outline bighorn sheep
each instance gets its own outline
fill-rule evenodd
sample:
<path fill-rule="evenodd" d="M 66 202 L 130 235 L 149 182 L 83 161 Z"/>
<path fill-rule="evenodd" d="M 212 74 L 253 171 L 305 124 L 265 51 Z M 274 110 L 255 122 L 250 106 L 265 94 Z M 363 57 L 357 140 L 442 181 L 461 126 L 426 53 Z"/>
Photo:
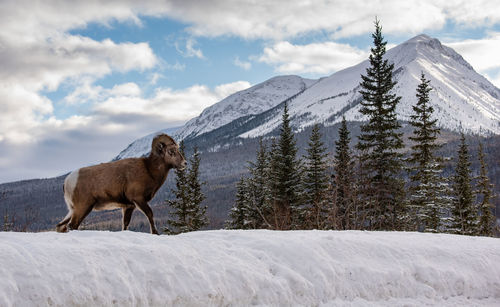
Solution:
<path fill-rule="evenodd" d="M 118 208 L 122 208 L 123 220 L 122 229 L 127 230 L 134 209 L 137 208 L 143 212 L 149 220 L 151 233 L 158 234 L 154 223 L 152 210 L 148 204 L 158 190 L 165 181 L 171 168 L 184 168 L 187 162 L 179 151 L 179 147 L 171 137 L 165 134 L 161 134 L 153 138 L 151 152 L 148 157 L 140 158 L 130 158 L 112 162 L 81 168 L 70 173 L 65 179 L 63 188 L 65 201 L 69 211 L 65 218 L 57 225 L 56 229 L 59 233 L 68 231 L 68 222 L 70 229 L 77 229 L 85 217 L 93 210 L 112 210 Z"/>

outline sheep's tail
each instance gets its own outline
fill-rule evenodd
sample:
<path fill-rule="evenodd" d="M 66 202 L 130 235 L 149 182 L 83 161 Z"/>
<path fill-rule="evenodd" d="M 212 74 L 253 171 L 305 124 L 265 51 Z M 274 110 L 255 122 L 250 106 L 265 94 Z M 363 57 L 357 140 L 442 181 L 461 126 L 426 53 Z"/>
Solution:
<path fill-rule="evenodd" d="M 73 214 L 74 205 L 73 202 L 73 193 L 75 189 L 78 180 L 79 170 L 75 170 L 66 177 L 63 185 L 63 189 L 64 197 L 68 210 L 68 212 L 64 219 L 56 225 L 56 230 L 59 232 L 66 232 L 67 228 L 66 224 L 69 222 Z"/>

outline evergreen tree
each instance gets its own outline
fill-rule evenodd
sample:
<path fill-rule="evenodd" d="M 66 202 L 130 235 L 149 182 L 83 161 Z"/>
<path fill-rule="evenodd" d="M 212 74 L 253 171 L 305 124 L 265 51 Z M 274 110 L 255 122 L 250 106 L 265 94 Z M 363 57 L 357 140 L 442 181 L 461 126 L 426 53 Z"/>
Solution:
<path fill-rule="evenodd" d="M 236 187 L 237 187 L 236 199 L 234 207 L 232 207 L 229 215 L 229 219 L 226 224 L 227 229 L 249 229 L 248 217 L 249 213 L 250 199 L 248 184 L 247 180 L 242 176 L 238 182 Z"/>
<path fill-rule="evenodd" d="M 305 167 L 304 188 L 305 195 L 304 199 L 307 206 L 307 219 L 309 226 L 315 229 L 324 229 L 328 213 L 327 202 L 328 182 L 329 180 L 327 172 L 326 149 L 321 139 L 320 127 L 319 124 L 315 124 L 312 129 L 312 132 L 308 144 Z"/>
<path fill-rule="evenodd" d="M 370 185 L 365 188 L 364 195 L 370 195 L 368 202 L 373 202 L 374 214 L 369 217 L 370 229 L 401 229 L 404 223 L 402 219 L 404 215 L 403 188 L 403 182 L 401 178 L 402 164 L 402 155 L 400 151 L 404 146 L 402 139 L 402 133 L 398 132 L 400 125 L 396 117 L 396 107 L 402 97 L 391 93 L 396 83 L 392 78 L 394 64 L 390 64 L 384 57 L 386 50 L 386 43 L 382 35 L 382 29 L 377 19 L 375 25 L 375 31 L 372 35 L 374 44 L 369 57 L 370 65 L 366 70 L 366 75 L 362 75 L 361 89 L 362 99 L 360 113 L 368 117 L 368 122 L 362 125 L 357 147 L 364 155 L 363 159 L 369 173 Z"/>
<path fill-rule="evenodd" d="M 482 143 L 479 143 L 479 151 L 480 173 L 478 177 L 477 188 L 476 192 L 480 201 L 479 206 L 479 214 L 480 212 L 478 227 L 478 234 L 482 236 L 493 236 L 494 228 L 496 223 L 494 214 L 493 213 L 494 206 L 491 202 L 492 192 L 492 185 L 487 174 L 487 164 L 486 166 L 484 151 Z"/>
<path fill-rule="evenodd" d="M 173 191 L 176 199 L 167 201 L 169 205 L 173 210 L 170 214 L 172 218 L 167 220 L 169 227 L 164 230 L 169 234 L 175 234 L 198 230 L 209 222 L 205 215 L 206 207 L 200 207 L 201 203 L 204 199 L 204 195 L 201 191 L 201 184 L 198 179 L 199 175 L 199 165 L 200 161 L 199 154 L 196 148 L 193 155 L 189 162 L 189 169 L 176 169 L 176 190 Z M 179 145 L 180 152 L 184 157 L 184 143 L 182 140 Z"/>
<path fill-rule="evenodd" d="M 301 201 L 303 196 L 301 184 L 301 161 L 297 159 L 296 155 L 297 151 L 295 138 L 290 123 L 287 104 L 285 104 L 279 138 L 277 142 L 273 142 L 272 150 L 270 154 L 270 171 L 269 175 L 270 179 L 270 203 L 272 207 L 272 225 L 274 229 L 285 230 L 297 228 L 299 224 L 302 224 L 300 212 Z"/>
<path fill-rule="evenodd" d="M 269 205 L 269 187 L 268 183 L 269 177 L 268 154 L 266 150 L 266 147 L 261 137 L 259 140 L 259 147 L 256 156 L 256 162 L 250 162 L 249 169 L 251 176 L 248 181 L 248 185 L 250 205 L 248 215 L 252 228 L 270 228 L 271 226 L 268 220 L 272 211 Z"/>
<path fill-rule="evenodd" d="M 354 180 L 354 164 L 351 155 L 351 151 L 349 147 L 350 139 L 350 135 L 345 118 L 343 117 L 339 131 L 339 138 L 335 143 L 334 168 L 334 194 L 337 219 L 339 228 L 344 230 L 354 228 L 354 218 L 354 188 L 353 184 Z"/>
<path fill-rule="evenodd" d="M 417 103 L 413 107 L 414 114 L 411 115 L 410 124 L 414 127 L 413 135 L 408 138 L 416 143 L 411 148 L 411 155 L 408 160 L 410 165 L 409 169 L 410 173 L 410 189 L 411 193 L 410 198 L 409 214 L 413 222 L 414 228 L 411 230 L 422 230 L 434 232 L 438 232 L 442 227 L 442 218 L 448 211 L 450 207 L 450 200 L 448 194 L 448 186 L 445 179 L 440 176 L 442 169 L 442 158 L 436 156 L 435 151 L 440 147 L 436 142 L 440 130 L 436 125 L 437 119 L 431 118 L 434 110 L 429 101 L 429 92 L 433 89 L 429 86 L 430 81 L 425 79 L 425 75 L 422 73 L 421 78 L 421 82 L 418 86 L 416 96 L 418 99 Z"/>
<path fill-rule="evenodd" d="M 175 234 L 189 231 L 187 226 L 188 224 L 189 214 L 188 209 L 190 201 L 189 196 L 189 186 L 188 186 L 186 170 L 185 168 L 181 169 L 175 169 L 176 179 L 176 189 L 171 191 L 175 195 L 175 200 L 167 200 L 168 205 L 174 210 L 170 212 L 170 217 L 167 221 L 168 226 L 164 231 L 169 234 Z M 184 142 L 182 140 L 179 145 L 179 152 L 185 157 L 184 149 L 185 150 Z"/>
<path fill-rule="evenodd" d="M 208 219 L 206 216 L 206 211 L 207 207 L 201 205 L 205 197 L 201 189 L 202 183 L 199 179 L 199 174 L 200 158 L 199 153 L 197 147 L 195 146 L 193 155 L 190 160 L 190 166 L 188 174 L 189 194 L 191 202 L 190 211 L 191 215 L 190 226 L 190 231 L 194 231 L 200 229 L 208 224 Z"/>
<path fill-rule="evenodd" d="M 470 159 L 468 151 L 468 147 L 465 141 L 465 137 L 462 131 L 461 138 L 461 143 L 458 152 L 458 159 L 455 171 L 453 189 L 454 198 L 453 202 L 451 226 L 451 231 L 459 234 L 472 235 L 477 234 L 477 211 L 474 205 L 471 181 Z"/>

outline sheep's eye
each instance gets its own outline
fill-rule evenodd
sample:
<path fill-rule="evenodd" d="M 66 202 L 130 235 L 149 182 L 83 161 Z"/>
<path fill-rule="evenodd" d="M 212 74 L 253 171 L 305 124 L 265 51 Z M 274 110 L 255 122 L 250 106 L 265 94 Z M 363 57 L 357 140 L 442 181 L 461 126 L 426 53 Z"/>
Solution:
<path fill-rule="evenodd" d="M 170 156 L 175 156 L 175 151 L 171 150 L 168 152 Z"/>

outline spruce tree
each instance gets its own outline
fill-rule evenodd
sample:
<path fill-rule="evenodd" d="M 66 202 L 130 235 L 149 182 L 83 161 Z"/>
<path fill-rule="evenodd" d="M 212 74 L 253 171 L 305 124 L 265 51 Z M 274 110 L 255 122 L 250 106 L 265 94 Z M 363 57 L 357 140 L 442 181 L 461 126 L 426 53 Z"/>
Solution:
<path fill-rule="evenodd" d="M 458 234 L 473 235 L 477 235 L 477 211 L 474 205 L 471 181 L 470 159 L 468 151 L 468 147 L 465 141 L 465 137 L 462 131 L 461 138 L 461 142 L 459 146 L 457 163 L 455 171 L 453 189 L 453 203 L 451 223 L 451 228 L 450 230 Z"/>
<path fill-rule="evenodd" d="M 487 172 L 487 166 L 485 160 L 485 156 L 483 147 L 482 143 L 479 143 L 479 151 L 480 173 L 477 179 L 477 188 L 476 193 L 480 201 L 479 206 L 478 204 L 480 214 L 479 218 L 478 229 L 478 234 L 482 236 L 494 236 L 494 228 L 496 223 L 494 214 L 493 213 L 494 206 L 491 202 L 492 193 L 492 189 L 493 185 L 490 182 Z"/>
<path fill-rule="evenodd" d="M 388 230 L 401 229 L 404 223 L 403 218 L 405 214 L 403 198 L 402 161 L 402 155 L 400 151 L 404 146 L 402 139 L 402 133 L 398 132 L 400 125 L 396 117 L 396 107 L 402 97 L 395 95 L 392 91 L 396 83 L 392 77 L 394 65 L 389 63 L 384 57 L 386 50 L 386 43 L 382 35 L 382 29 L 377 19 L 375 25 L 375 31 L 372 35 L 374 46 L 369 57 L 370 66 L 366 70 L 366 75 L 362 75 L 361 90 L 362 98 L 360 112 L 368 118 L 368 122 L 361 125 L 361 131 L 357 148 L 364 154 L 363 159 L 369 172 L 370 184 L 363 193 L 371 196 L 367 201 L 373 204 L 374 214 L 370 218 L 371 229 L 383 229 Z"/>
<path fill-rule="evenodd" d="M 333 184 L 334 188 L 334 202 L 336 209 L 334 214 L 336 214 L 339 228 L 344 230 L 354 228 L 354 218 L 354 188 L 353 184 L 354 180 L 354 164 L 351 155 L 351 151 L 349 146 L 350 140 L 350 135 L 345 118 L 343 117 L 339 131 L 339 139 L 335 143 L 334 168 L 334 180 Z"/>
<path fill-rule="evenodd" d="M 328 184 L 329 178 L 327 171 L 327 155 L 325 146 L 321 139 L 320 127 L 319 124 L 315 124 L 312 129 L 312 132 L 308 143 L 307 154 L 305 158 L 305 165 L 304 188 L 305 196 L 304 198 L 307 212 L 306 217 L 309 226 L 315 229 L 324 229 L 328 214 L 327 201 Z"/>
<path fill-rule="evenodd" d="M 197 147 L 195 147 L 194 152 L 189 162 L 190 166 L 188 174 L 189 195 L 190 201 L 190 205 L 189 210 L 191 214 L 190 227 L 190 231 L 194 231 L 200 229 L 208 224 L 208 219 L 206 215 L 207 206 L 202 206 L 202 202 L 204 201 L 205 197 L 201 189 L 202 183 L 199 179 L 199 174 L 200 158 L 199 153 Z"/>
<path fill-rule="evenodd" d="M 190 201 L 189 196 L 189 186 L 188 186 L 186 170 L 185 168 L 181 169 L 175 169 L 176 179 L 176 189 L 171 191 L 175 195 L 175 200 L 167 200 L 168 205 L 171 207 L 170 217 L 167 221 L 168 227 L 164 231 L 169 234 L 175 234 L 189 231 L 187 226 L 188 224 L 189 214 L 188 210 Z M 179 145 L 179 152 L 184 156 L 185 146 L 182 140 Z"/>
<path fill-rule="evenodd" d="M 248 184 L 247 180 L 242 176 L 238 182 L 236 186 L 237 190 L 235 204 L 231 209 L 229 216 L 229 219 L 226 224 L 226 228 L 231 229 L 246 229 L 250 228 L 248 221 L 250 198 Z"/>
<path fill-rule="evenodd" d="M 268 220 L 272 211 L 269 204 L 269 184 L 268 186 L 269 174 L 268 155 L 266 147 L 261 136 L 259 139 L 259 147 L 256 154 L 256 162 L 250 162 L 248 168 L 251 176 L 248 180 L 249 199 L 250 203 L 249 207 L 248 218 L 253 228 L 270 228 L 271 226 Z"/>
<path fill-rule="evenodd" d="M 169 226 L 164 231 L 169 234 L 175 234 L 198 230 L 209 222 L 205 215 L 206 207 L 201 207 L 201 204 L 204 199 L 204 195 L 201 191 L 201 184 L 198 179 L 199 175 L 199 165 L 200 161 L 199 154 L 196 148 L 193 155 L 189 161 L 189 169 L 176 169 L 176 190 L 173 191 L 176 199 L 167 201 L 169 205 L 173 210 L 170 214 L 172 218 L 166 220 Z M 184 143 L 182 140 L 179 145 L 180 152 L 184 157 Z"/>
<path fill-rule="evenodd" d="M 443 218 L 450 208 L 450 200 L 448 194 L 448 186 L 445 179 L 440 175 L 442 171 L 442 158 L 437 156 L 435 152 L 440 147 L 436 142 L 440 129 L 436 126 L 437 120 L 432 118 L 434 110 L 429 100 L 429 93 L 432 89 L 430 86 L 430 81 L 425 79 L 425 75 L 421 73 L 421 82 L 418 86 L 416 96 L 418 98 L 417 103 L 413 107 L 414 114 L 411 115 L 410 124 L 414 127 L 413 135 L 408 138 L 415 143 L 411 148 L 411 155 L 408 161 L 410 165 L 409 169 L 410 173 L 410 180 L 409 215 L 414 226 L 413 230 L 423 230 L 433 232 L 438 232 L 442 227 Z"/>
<path fill-rule="evenodd" d="M 303 196 L 301 184 L 301 161 L 296 158 L 297 151 L 295 138 L 290 123 L 287 104 L 285 102 L 279 138 L 277 142 L 273 143 L 272 150 L 270 154 L 270 171 L 269 175 L 270 179 L 270 193 L 271 197 L 270 202 L 272 206 L 272 225 L 274 229 L 285 230 L 296 228 L 302 223 L 300 212 L 301 201 Z"/>

